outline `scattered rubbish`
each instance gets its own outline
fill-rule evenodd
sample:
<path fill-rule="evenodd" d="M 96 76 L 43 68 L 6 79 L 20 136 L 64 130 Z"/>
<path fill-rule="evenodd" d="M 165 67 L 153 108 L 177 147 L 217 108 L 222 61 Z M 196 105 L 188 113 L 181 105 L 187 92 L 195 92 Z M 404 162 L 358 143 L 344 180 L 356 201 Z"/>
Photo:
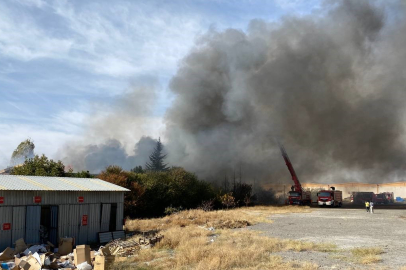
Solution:
<path fill-rule="evenodd" d="M 17 240 L 16 239 L 15 248 L 16 253 L 20 253 L 27 249 L 27 246 L 23 238 L 21 238 Z"/>
<path fill-rule="evenodd" d="M 99 250 L 91 250 L 90 245 L 77 245 L 74 250 L 75 239 L 70 237 L 61 238 L 57 248 L 50 242 L 40 245 L 32 245 L 26 244 L 23 238 L 16 240 L 15 245 L 15 249 L 8 247 L 0 254 L 0 263 L 1 269 L 20 270 L 62 269 L 97 270 L 108 270 L 114 263 L 124 261 L 129 257 L 135 256 L 142 248 L 150 248 L 163 239 L 164 235 L 154 235 L 150 237 L 140 237 L 137 242 L 136 238 L 126 240 L 120 239 L 110 241 L 104 246 L 100 246 Z"/>
<path fill-rule="evenodd" d="M 4 262 L 6 263 L 2 263 L 0 264 L 1 268 L 2 269 L 6 269 L 6 270 L 10 269 L 14 269 L 16 266 L 17 265 L 13 262 Z"/>
<path fill-rule="evenodd" d="M 92 266 L 86 262 L 84 262 L 79 264 L 78 263 L 77 268 L 79 270 L 92 270 Z"/>
<path fill-rule="evenodd" d="M 88 262 L 86 263 L 91 264 L 90 247 L 91 246 L 85 245 L 80 245 L 78 246 L 77 246 L 73 253 L 74 260 L 74 264 L 78 266 L 78 265 L 83 263 L 84 262 Z"/>
<path fill-rule="evenodd" d="M 73 252 L 73 248 L 74 244 L 73 238 L 61 238 L 59 242 L 58 251 L 59 254 L 62 255 L 66 255 Z"/>
<path fill-rule="evenodd" d="M 0 255 L 0 262 L 5 261 L 11 260 L 14 259 L 15 250 L 11 248 L 6 248 Z"/>

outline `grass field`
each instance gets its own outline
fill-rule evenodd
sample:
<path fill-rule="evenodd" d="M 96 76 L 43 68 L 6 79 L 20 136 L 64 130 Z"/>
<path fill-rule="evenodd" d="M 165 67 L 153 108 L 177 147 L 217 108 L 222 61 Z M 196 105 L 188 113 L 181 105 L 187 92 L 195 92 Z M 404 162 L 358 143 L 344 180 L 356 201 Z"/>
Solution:
<path fill-rule="evenodd" d="M 201 210 L 193 210 L 183 211 L 163 218 L 140 220 L 131 220 L 126 223 L 126 229 L 133 231 L 144 231 L 155 230 L 164 235 L 164 239 L 153 248 L 141 250 L 138 255 L 119 265 L 115 265 L 115 269 L 252 269 L 281 268 L 288 269 L 314 269 L 318 266 L 309 262 L 283 261 L 281 257 L 272 254 L 281 251 L 292 251 L 296 252 L 314 250 L 314 251 L 329 252 L 335 250 L 335 246 L 328 244 L 320 244 L 266 237 L 257 232 L 245 229 L 247 226 L 262 222 L 273 222 L 267 218 L 273 214 L 287 213 L 310 212 L 310 208 L 304 207 L 285 206 L 283 207 L 261 207 L 243 208 L 220 211 L 205 212 Z"/>

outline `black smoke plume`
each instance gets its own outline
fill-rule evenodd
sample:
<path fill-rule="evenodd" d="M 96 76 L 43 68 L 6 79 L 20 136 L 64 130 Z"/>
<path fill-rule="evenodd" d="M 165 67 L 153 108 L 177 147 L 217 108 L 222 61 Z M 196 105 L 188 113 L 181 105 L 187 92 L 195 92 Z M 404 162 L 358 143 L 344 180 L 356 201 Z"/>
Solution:
<path fill-rule="evenodd" d="M 301 179 L 308 182 L 329 182 L 362 181 L 372 182 L 393 181 L 403 176 L 405 151 L 404 112 L 406 77 L 406 47 L 405 6 L 400 2 L 397 7 L 379 5 L 374 2 L 362 0 L 358 1 L 331 1 L 320 11 L 304 17 L 284 17 L 280 23 L 270 23 L 260 20 L 252 20 L 246 32 L 230 28 L 221 32 L 212 30 L 200 39 L 190 53 L 182 60 L 178 71 L 170 83 L 170 87 L 176 97 L 166 116 L 166 140 L 170 163 L 180 165 L 201 175 L 223 179 L 242 167 L 244 178 L 256 178 L 265 181 L 277 181 L 290 178 L 273 138 L 277 137 L 282 140 Z M 396 16 L 386 16 L 395 10 Z"/>

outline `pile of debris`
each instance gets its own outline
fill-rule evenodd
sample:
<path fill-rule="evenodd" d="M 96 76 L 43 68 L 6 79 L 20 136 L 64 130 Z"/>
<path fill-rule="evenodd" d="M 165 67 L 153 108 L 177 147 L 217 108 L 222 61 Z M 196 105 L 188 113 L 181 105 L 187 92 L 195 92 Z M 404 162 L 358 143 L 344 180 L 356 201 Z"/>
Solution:
<path fill-rule="evenodd" d="M 100 246 L 97 250 L 91 250 L 90 246 L 86 245 L 78 245 L 74 248 L 75 239 L 67 237 L 60 239 L 58 247 L 49 242 L 41 245 L 27 245 L 22 238 L 15 242 L 15 249 L 7 248 L 0 254 L 0 263 L 1 269 L 20 270 L 60 269 L 97 270 L 106 270 L 110 268 L 113 263 L 125 261 L 129 257 L 135 256 L 141 248 L 149 248 L 163 239 L 162 234 L 151 238 L 142 237 L 137 241 L 133 239 L 125 240 L 119 239 L 111 241 L 104 246 Z"/>

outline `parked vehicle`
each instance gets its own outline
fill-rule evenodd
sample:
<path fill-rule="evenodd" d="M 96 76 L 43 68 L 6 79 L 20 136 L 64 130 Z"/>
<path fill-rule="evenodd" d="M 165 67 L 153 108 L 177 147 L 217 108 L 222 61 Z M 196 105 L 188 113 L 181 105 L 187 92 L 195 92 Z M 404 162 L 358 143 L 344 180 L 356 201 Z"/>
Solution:
<path fill-rule="evenodd" d="M 374 203 L 375 202 L 377 204 L 387 204 L 394 203 L 394 193 L 392 192 L 381 192 L 383 193 L 376 194 Z"/>
<path fill-rule="evenodd" d="M 365 202 L 366 201 L 371 202 L 369 201 L 374 201 L 375 203 L 375 196 L 374 192 L 352 192 L 351 197 L 351 202 L 354 204 L 364 204 Z"/>
<path fill-rule="evenodd" d="M 335 187 L 331 187 L 331 190 L 322 190 L 317 194 L 318 198 L 318 205 L 321 206 L 341 207 L 342 205 L 342 191 L 336 190 L 335 191 Z"/>
<path fill-rule="evenodd" d="M 303 190 L 303 189 L 298 178 L 291 162 L 283 145 L 278 141 L 277 142 L 278 144 L 282 155 L 284 159 L 290 173 L 292 177 L 294 184 L 291 188 L 291 192 L 290 190 L 287 203 L 291 205 L 297 204 L 298 205 L 310 205 L 311 203 L 311 193 L 312 192 Z"/>

